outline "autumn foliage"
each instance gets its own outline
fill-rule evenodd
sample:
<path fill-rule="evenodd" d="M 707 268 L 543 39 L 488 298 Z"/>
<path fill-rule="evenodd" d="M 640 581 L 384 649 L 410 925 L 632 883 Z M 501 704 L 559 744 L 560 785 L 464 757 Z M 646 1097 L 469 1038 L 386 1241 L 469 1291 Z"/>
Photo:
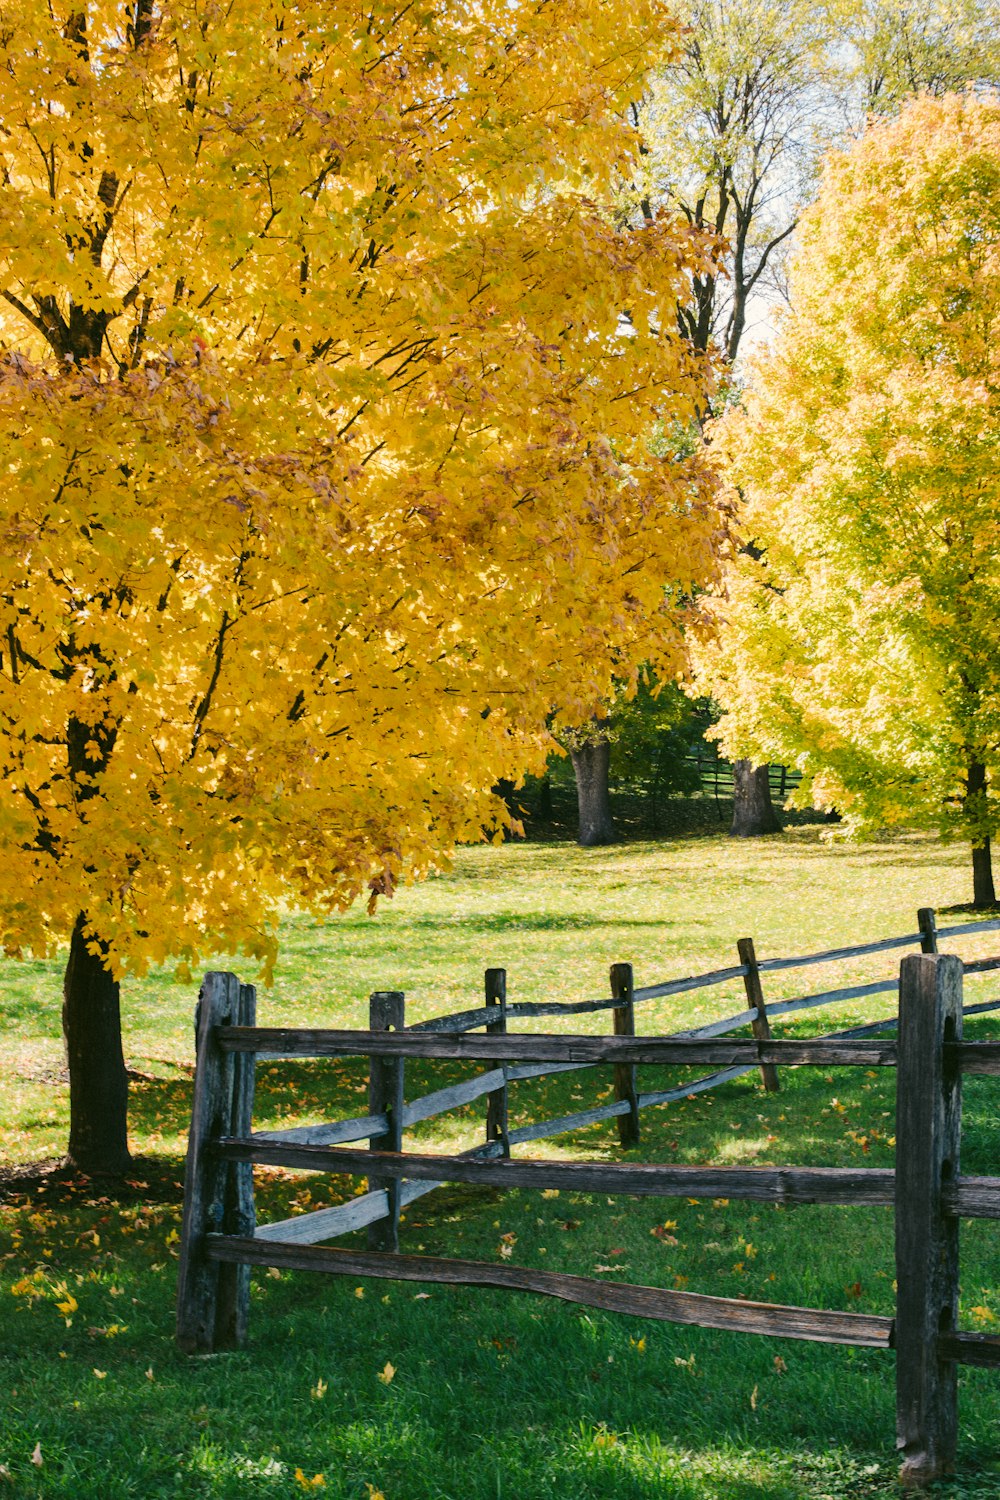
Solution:
<path fill-rule="evenodd" d="M 669 216 L 624 233 L 606 207 L 640 147 L 623 114 L 653 56 L 674 45 L 676 25 L 658 1 L 367 5 L 250 0 L 234 8 L 180 1 L 59 6 L 1 4 L 0 407 L 6 470 L 0 501 L 0 923 L 5 951 L 46 953 L 73 932 L 115 976 L 175 955 L 185 964 L 227 945 L 273 960 L 276 904 L 284 895 L 323 909 L 391 888 L 498 821 L 491 786 L 543 760 L 551 711 L 580 720 L 644 659 L 672 672 L 695 617 L 691 597 L 711 577 L 718 518 L 700 459 L 656 459 L 647 444 L 654 423 L 687 422 L 703 398 L 707 372 L 677 334 L 675 308 L 712 248 Z"/>
<path fill-rule="evenodd" d="M 917 823 L 969 841 L 974 850 L 977 904 L 993 902 L 988 843 L 1000 820 L 995 778 L 1000 767 L 1000 552 L 998 321 L 1000 317 L 1000 101 L 972 95 L 917 100 L 894 123 L 873 125 L 860 143 L 829 161 L 819 200 L 807 216 L 793 268 L 792 305 L 773 350 L 757 362 L 745 406 L 717 428 L 716 443 L 742 496 L 743 549 L 734 555 L 718 610 L 725 627 L 721 645 L 704 656 L 723 708 L 723 741 L 734 753 L 791 761 L 804 772 L 803 795 L 840 810 L 857 828 Z"/>

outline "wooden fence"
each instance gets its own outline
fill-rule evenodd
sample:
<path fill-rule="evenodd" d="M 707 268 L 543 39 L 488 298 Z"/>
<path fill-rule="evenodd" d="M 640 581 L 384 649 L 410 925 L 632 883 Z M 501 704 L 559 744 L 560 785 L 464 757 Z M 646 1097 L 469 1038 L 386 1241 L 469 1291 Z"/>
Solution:
<path fill-rule="evenodd" d="M 177 1341 L 189 1352 L 237 1347 L 246 1336 L 250 1265 L 535 1291 L 597 1308 L 698 1326 L 890 1349 L 896 1351 L 898 1436 L 904 1482 L 912 1487 L 949 1469 L 957 1437 L 956 1363 L 1000 1365 L 1000 1338 L 957 1331 L 959 1217 L 1000 1218 L 1000 1178 L 959 1175 L 962 1074 L 1000 1074 L 1000 1042 L 963 1043 L 962 1016 L 999 1007 L 1000 1000 L 962 1008 L 962 960 L 936 951 L 943 937 L 1000 929 L 1000 920 L 937 930 L 932 911 L 921 911 L 916 934 L 792 959 L 757 960 L 750 939 L 741 940 L 739 966 L 636 989 L 629 964 L 612 966 L 610 997 L 593 1002 L 507 1004 L 504 970 L 486 971 L 486 1006 L 405 1027 L 405 997 L 396 991 L 373 994 L 368 1031 L 256 1027 L 254 990 L 230 974 L 208 974 L 199 1001 L 195 1090 L 188 1154 L 178 1296 Z M 895 1318 L 750 1302 L 509 1266 L 399 1253 L 399 1217 L 405 1204 L 447 1182 L 649 1196 L 722 1197 L 789 1203 L 896 1204 L 897 1305 Z M 757 1069 L 771 1089 L 782 1066 L 897 1066 L 896 1169 L 640 1165 L 513 1158 L 511 1146 L 615 1117 L 623 1145 L 638 1141 L 640 1112 Z M 369 1113 L 355 1119 L 262 1132 L 252 1130 L 254 1060 L 258 1057 L 369 1057 Z M 601 1063 L 614 1066 L 614 1101 L 570 1116 L 509 1129 L 507 1103 L 511 1082 Z M 269 1224 L 256 1224 L 252 1164 L 367 1176 L 369 1191 L 349 1202 Z M 903 959 L 899 977 L 764 1005 L 762 975 L 770 971 L 873 953 L 918 944 L 923 952 Z M 636 1002 L 738 979 L 745 984 L 748 1009 L 690 1032 L 657 1037 L 635 1035 Z M 768 1017 L 897 988 L 898 1017 L 809 1040 L 770 1037 Z M 405 1127 L 486 1096 L 486 1140 L 469 1151 L 451 1157 L 403 1151 Z M 407 1102 L 404 1089 L 405 1058 L 456 1059 L 489 1064 L 489 1070 Z M 613 1011 L 613 1036 L 507 1033 L 510 1018 Z M 714 1069 L 711 1074 L 667 1091 L 639 1093 L 636 1068 L 651 1064 Z M 330 1249 L 322 1242 L 367 1226 L 368 1251 Z M 999 968 L 1000 958 L 966 964 L 967 973 Z M 898 1025 L 898 1040 L 864 1034 Z M 725 1037 L 743 1025 L 752 1037 Z"/>
<path fill-rule="evenodd" d="M 715 742 L 699 741 L 686 757 L 687 763 L 697 772 L 703 794 L 712 794 L 717 802 L 721 799 L 732 799 L 734 792 L 734 772 L 732 762 L 719 756 Z M 772 797 L 783 801 L 787 794 L 796 788 L 802 780 L 801 771 L 783 765 L 771 764 L 768 768 L 769 786 Z"/>

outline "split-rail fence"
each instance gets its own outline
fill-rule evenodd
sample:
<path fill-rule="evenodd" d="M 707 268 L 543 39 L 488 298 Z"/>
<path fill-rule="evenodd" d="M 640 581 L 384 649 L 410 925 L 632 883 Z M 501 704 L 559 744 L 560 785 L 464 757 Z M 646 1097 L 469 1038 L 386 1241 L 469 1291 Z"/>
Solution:
<path fill-rule="evenodd" d="M 238 1347 L 247 1333 L 251 1265 L 415 1281 L 491 1286 L 540 1293 L 598 1308 L 684 1324 L 896 1351 L 897 1433 L 904 1487 L 917 1488 L 951 1468 L 957 1447 L 957 1364 L 1000 1366 L 1000 1338 L 957 1329 L 960 1218 L 1000 1218 L 1000 1178 L 959 1174 L 962 1078 L 967 1073 L 1000 1075 L 1000 1042 L 963 1042 L 963 1016 L 1000 1007 L 1000 1000 L 962 1008 L 962 973 L 1000 969 L 1000 957 L 968 962 L 937 951 L 940 939 L 1000 929 L 1000 920 L 937 930 L 933 911 L 924 909 L 913 934 L 797 958 L 757 960 L 751 939 L 740 940 L 739 966 L 636 989 L 627 963 L 611 967 L 611 997 L 596 1001 L 507 1004 L 505 971 L 486 971 L 486 1006 L 405 1026 L 405 1000 L 399 991 L 372 995 L 369 1030 L 337 1030 L 255 1026 L 255 991 L 231 974 L 207 974 L 199 999 L 194 1100 L 188 1152 L 178 1294 L 177 1339 L 189 1353 Z M 398 1252 L 401 1209 L 432 1189 L 453 1182 L 659 1197 L 719 1197 L 788 1203 L 882 1204 L 895 1206 L 897 1289 L 895 1317 L 751 1302 L 512 1266 Z M 639 1142 L 639 1113 L 759 1069 L 765 1088 L 776 1089 L 779 1066 L 850 1066 L 897 1068 L 896 1169 L 682 1166 L 515 1158 L 515 1145 L 616 1117 L 623 1146 Z M 369 1113 L 358 1118 L 265 1132 L 252 1130 L 255 1058 L 369 1057 Z M 512 1129 L 508 1124 L 508 1089 L 517 1080 L 602 1064 L 614 1066 L 614 1100 L 589 1110 Z M 366 1176 L 369 1190 L 348 1202 L 267 1224 L 256 1223 L 253 1164 Z M 915 945 L 896 977 L 765 1005 L 762 976 L 771 971 L 867 955 Z M 635 1003 L 738 979 L 745 985 L 747 1009 L 694 1030 L 668 1035 L 635 1035 Z M 808 1039 L 773 1038 L 768 1018 L 898 988 L 898 1015 L 846 1031 Z M 434 1156 L 402 1149 L 406 1127 L 486 1096 L 486 1141 L 463 1154 Z M 406 1058 L 484 1061 L 489 1069 L 412 1101 L 404 1096 Z M 613 1035 L 508 1033 L 509 1019 L 612 1011 Z M 712 1068 L 711 1074 L 666 1091 L 640 1093 L 636 1070 L 646 1064 Z M 368 1250 L 331 1249 L 324 1242 L 367 1226 Z M 749 1025 L 750 1038 L 726 1035 Z M 872 1035 L 898 1028 L 898 1038 Z"/>

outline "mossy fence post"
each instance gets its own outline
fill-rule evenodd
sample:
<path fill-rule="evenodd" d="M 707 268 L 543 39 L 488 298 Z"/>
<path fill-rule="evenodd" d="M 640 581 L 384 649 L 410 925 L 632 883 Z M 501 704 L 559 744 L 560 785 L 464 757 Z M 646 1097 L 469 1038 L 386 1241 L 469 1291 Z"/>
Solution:
<path fill-rule="evenodd" d="M 196 1062 L 192 1119 L 188 1147 L 178 1284 L 177 1341 L 186 1352 L 208 1352 L 240 1346 L 245 1336 L 249 1305 L 249 1266 L 221 1265 L 203 1256 L 204 1235 L 213 1232 L 253 1236 L 255 1221 L 251 1164 L 222 1162 L 207 1148 L 221 1136 L 250 1134 L 254 1087 L 254 1053 L 225 1053 L 217 1044 L 215 1029 L 221 1025 L 255 1025 L 256 991 L 232 974 L 214 972 L 206 975 L 199 997 L 196 1024 Z"/>
<path fill-rule="evenodd" d="M 503 1065 L 504 1083 L 487 1095 L 486 1140 L 501 1142 L 504 1156 L 510 1157 L 510 1150 L 508 1136 L 508 1105 L 507 1066 Z M 506 1033 L 506 970 L 502 968 L 490 968 L 485 971 L 485 1000 L 487 1010 L 494 1011 L 495 1015 L 486 1024 L 486 1033 L 502 1035 Z"/>
<path fill-rule="evenodd" d="M 638 1145 L 640 1134 L 636 1079 L 636 1068 L 634 1064 L 615 1064 L 613 1068 L 615 1100 L 628 1102 L 629 1111 L 617 1117 L 620 1144 L 624 1147 Z M 614 963 L 610 970 L 610 985 L 612 998 L 618 1003 L 613 1011 L 613 1028 L 615 1036 L 635 1036 L 633 966 L 628 963 Z"/>
<path fill-rule="evenodd" d="M 900 981 L 896 1129 L 895 1224 L 897 1298 L 895 1336 L 897 1371 L 897 1445 L 902 1457 L 900 1481 L 905 1490 L 922 1492 L 924 1486 L 952 1470 L 958 1432 L 957 1365 L 939 1354 L 939 1336 L 953 1332 L 957 1322 L 959 1273 L 959 1219 L 943 1209 L 943 1193 L 958 1175 L 961 1122 L 961 1070 L 947 1059 L 946 1044 L 961 1040 L 963 962 L 953 955 L 923 954 L 902 959 Z"/>
<path fill-rule="evenodd" d="M 756 1015 L 751 1024 L 752 1035 L 758 1040 L 770 1041 L 771 1034 L 753 939 L 748 937 L 738 940 L 738 954 L 741 966 L 745 966 L 744 985 L 749 1009 L 756 1009 Z M 765 1091 L 770 1092 L 780 1091 L 777 1069 L 773 1063 L 761 1063 L 760 1074 Z"/>
<path fill-rule="evenodd" d="M 402 1148 L 402 1129 L 404 1082 L 404 1060 L 400 1058 L 382 1058 L 374 1056 L 370 1058 L 369 1097 L 369 1112 L 374 1115 L 385 1113 L 388 1119 L 388 1130 L 383 1134 L 370 1138 L 369 1149 L 399 1153 Z M 382 1179 L 371 1176 L 368 1180 L 368 1191 L 384 1190 L 388 1196 L 388 1215 L 370 1224 L 367 1231 L 368 1248 L 398 1252 L 401 1179 L 397 1177 Z M 370 1031 L 401 1031 L 405 1029 L 405 995 L 401 992 L 376 992 L 370 995 Z"/>

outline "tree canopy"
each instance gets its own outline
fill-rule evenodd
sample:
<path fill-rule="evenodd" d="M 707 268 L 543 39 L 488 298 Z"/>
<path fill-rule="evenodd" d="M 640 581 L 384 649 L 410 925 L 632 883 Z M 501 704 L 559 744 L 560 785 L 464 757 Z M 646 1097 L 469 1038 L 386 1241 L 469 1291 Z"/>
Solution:
<path fill-rule="evenodd" d="M 691 420 L 708 375 L 676 330 L 675 308 L 714 251 L 704 236 L 662 213 L 639 234 L 621 234 L 608 208 L 614 185 L 634 169 L 638 140 L 624 116 L 654 55 L 676 44 L 677 26 L 659 0 L 593 6 L 582 0 L 348 6 L 333 0 L 253 0 L 232 8 L 178 0 L 57 4 L 0 4 L 0 411 L 7 473 L 0 499 L 0 930 L 5 951 L 45 953 L 70 936 L 113 975 L 230 946 L 273 960 L 280 898 L 333 909 L 427 867 L 501 816 L 490 787 L 542 761 L 550 711 L 585 717 L 617 675 L 650 658 L 674 669 L 695 591 L 712 575 L 719 514 L 700 459 L 656 459 L 645 440 L 656 420 Z"/>
<path fill-rule="evenodd" d="M 4 18 L 3 359 L 0 399 L 5 432 L 2 724 L 6 947 L 45 949 L 86 909 L 118 963 L 202 949 L 204 937 L 258 943 L 276 885 L 334 904 L 429 859 L 491 818 L 487 788 L 536 758 L 553 697 L 584 712 L 608 682 L 607 630 L 621 653 L 675 660 L 681 611 L 664 604 L 662 579 L 686 588 L 709 573 L 714 520 L 697 464 L 653 461 L 644 442 L 652 410 L 691 413 L 703 376 L 678 339 L 661 332 L 704 246 L 665 217 L 642 236 L 616 234 L 596 201 L 635 145 L 618 115 L 669 21 L 659 5 L 441 5 L 428 9 L 278 3 L 228 9 L 141 1 L 126 29 L 119 6 L 97 5 L 57 17 L 47 4 L 8 8 Z M 618 335 L 621 308 L 629 308 L 635 336 Z"/>
<path fill-rule="evenodd" d="M 788 759 L 803 771 L 802 795 L 840 810 L 855 827 L 919 823 L 968 840 L 979 854 L 975 897 L 982 903 L 993 900 L 987 849 L 1000 821 L 1000 671 L 995 624 L 1000 615 L 998 327 L 1000 323 L 1000 101 L 991 94 L 917 99 L 895 121 L 875 123 L 854 147 L 829 158 L 817 203 L 806 214 L 792 270 L 792 304 L 773 349 L 755 360 L 744 409 L 731 411 L 716 430 L 716 446 L 741 494 L 743 548 L 732 557 L 718 613 L 725 627 L 719 648 L 705 651 L 705 667 L 723 708 L 722 742 L 731 752 Z"/>

